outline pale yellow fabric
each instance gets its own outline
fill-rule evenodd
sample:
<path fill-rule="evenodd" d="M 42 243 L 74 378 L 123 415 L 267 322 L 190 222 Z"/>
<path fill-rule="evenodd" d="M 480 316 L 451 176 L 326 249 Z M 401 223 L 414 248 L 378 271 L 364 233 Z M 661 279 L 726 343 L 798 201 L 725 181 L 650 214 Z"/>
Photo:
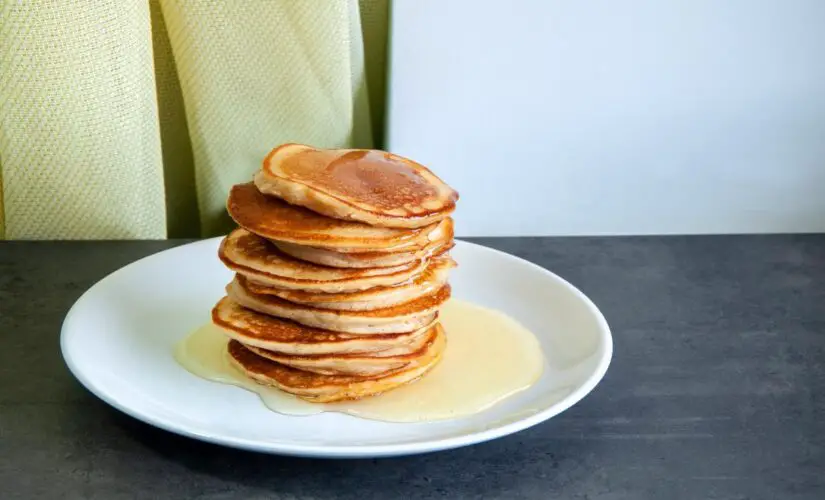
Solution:
<path fill-rule="evenodd" d="M 198 237 L 200 233 L 200 225 L 195 184 L 195 168 L 181 88 L 167 30 L 159 0 L 150 0 L 150 4 L 156 85 L 159 114 L 159 126 L 162 148 L 166 197 L 167 223 L 168 234 L 173 237 Z"/>
<path fill-rule="evenodd" d="M 4 61 L 0 76 L 0 158 L 2 170 L 5 236 L 9 238 L 153 238 L 165 236 L 164 188 L 152 57 L 148 3 L 113 1 L 103 2 L 3 2 L 0 36 Z"/>
<path fill-rule="evenodd" d="M 369 50 L 365 50 L 365 59 L 367 86 L 369 90 L 369 99 L 373 137 L 374 144 L 380 146 L 384 143 L 385 102 L 387 70 L 386 66 L 387 54 L 389 7 L 388 0 L 360 0 L 360 14 L 364 46 Z"/>
<path fill-rule="evenodd" d="M 387 0 L 255 0 L 215 2 L 187 0 L 130 0 L 4 3 L 0 36 L 4 63 L 0 70 L 0 177 L 2 184 L 2 216 L 6 238 L 162 238 L 168 236 L 208 236 L 224 232 L 229 226 L 223 205 L 230 185 L 249 179 L 268 150 L 284 141 L 298 141 L 323 146 L 377 146 L 382 134 L 370 123 L 382 121 Z"/>

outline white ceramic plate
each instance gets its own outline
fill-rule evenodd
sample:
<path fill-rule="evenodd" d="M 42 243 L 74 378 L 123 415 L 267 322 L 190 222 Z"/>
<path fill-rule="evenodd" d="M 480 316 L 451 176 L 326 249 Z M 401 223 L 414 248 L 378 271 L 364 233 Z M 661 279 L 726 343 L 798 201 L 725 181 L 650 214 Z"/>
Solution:
<path fill-rule="evenodd" d="M 221 296 L 232 274 L 217 260 L 218 237 L 170 249 L 132 263 L 101 280 L 80 297 L 64 320 L 61 336 L 62 353 L 70 370 L 85 387 L 110 405 L 149 424 L 193 438 L 239 448 L 288 455 L 322 457 L 375 457 L 413 454 L 460 447 L 504 436 L 543 422 L 578 402 L 595 387 L 607 370 L 612 354 L 612 341 L 608 325 L 595 305 L 577 289 L 551 272 L 515 256 L 459 240 L 452 254 L 459 264 L 450 277 L 454 296 L 504 311 L 535 332 L 547 356 L 544 374 L 534 386 L 473 417 L 432 423 L 401 424 L 372 421 L 342 414 L 328 413 L 306 417 L 283 416 L 266 409 L 257 395 L 237 387 L 201 380 L 177 364 L 173 357 L 174 345 L 194 329 L 209 321 L 211 307 Z"/>

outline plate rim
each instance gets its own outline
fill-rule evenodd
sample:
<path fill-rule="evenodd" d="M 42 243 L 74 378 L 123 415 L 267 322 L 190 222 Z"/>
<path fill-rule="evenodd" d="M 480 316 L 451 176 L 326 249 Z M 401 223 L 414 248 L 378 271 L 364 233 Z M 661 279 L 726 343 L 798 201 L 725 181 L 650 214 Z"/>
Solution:
<path fill-rule="evenodd" d="M 600 335 L 604 348 L 595 369 L 583 384 L 558 403 L 524 418 L 493 427 L 449 437 L 394 444 L 356 445 L 324 445 L 283 443 L 227 436 L 221 433 L 199 432 L 147 411 L 136 410 L 128 405 L 122 404 L 116 397 L 97 387 L 94 381 L 84 375 L 83 370 L 69 354 L 69 327 L 81 304 L 105 281 L 122 272 L 160 254 L 194 246 L 217 244 L 223 235 L 182 244 L 147 255 L 118 268 L 96 281 L 75 300 L 64 317 L 60 332 L 60 346 L 61 356 L 70 372 L 81 385 L 93 395 L 116 410 L 154 427 L 179 435 L 213 444 L 249 451 L 287 456 L 322 458 L 375 458 L 413 455 L 448 450 L 486 442 L 520 432 L 550 419 L 577 404 L 590 394 L 603 379 L 612 361 L 613 353 L 613 342 L 611 330 L 601 311 L 589 297 L 571 283 L 548 269 L 528 260 L 495 248 L 457 238 L 456 245 L 476 247 L 482 251 L 493 252 L 502 258 L 524 264 L 564 285 L 580 299 L 595 318 L 600 328 Z"/>

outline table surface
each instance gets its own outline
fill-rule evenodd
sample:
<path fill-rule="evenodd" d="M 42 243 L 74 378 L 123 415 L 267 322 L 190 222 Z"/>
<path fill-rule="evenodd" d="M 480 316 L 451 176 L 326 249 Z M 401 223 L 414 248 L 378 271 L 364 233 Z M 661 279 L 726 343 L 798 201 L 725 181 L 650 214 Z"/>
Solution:
<path fill-rule="evenodd" d="M 58 336 L 64 315 L 77 297 L 97 280 L 132 260 L 185 242 L 0 242 L 0 498 L 347 498 L 475 498 L 692 499 L 703 498 L 825 499 L 825 235 L 745 235 L 736 236 L 473 239 L 538 263 L 572 282 L 596 302 L 612 327 L 615 344 L 614 360 L 603 382 L 579 404 L 543 424 L 499 440 L 450 451 L 393 459 L 336 461 L 271 456 L 219 447 L 158 430 L 112 409 L 89 394 L 69 373 L 59 353 Z"/>

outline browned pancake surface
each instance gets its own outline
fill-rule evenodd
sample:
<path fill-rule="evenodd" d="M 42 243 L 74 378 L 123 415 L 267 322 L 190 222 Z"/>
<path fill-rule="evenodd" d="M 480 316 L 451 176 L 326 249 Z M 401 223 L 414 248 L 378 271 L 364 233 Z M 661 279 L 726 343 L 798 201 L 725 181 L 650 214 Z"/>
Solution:
<path fill-rule="evenodd" d="M 293 303 L 273 295 L 267 295 L 254 292 L 248 280 L 243 275 L 236 275 L 235 281 L 243 290 L 261 304 L 275 306 L 280 308 L 311 311 L 315 310 L 322 313 L 363 318 L 393 318 L 406 316 L 437 308 L 449 299 L 451 295 L 451 285 L 445 284 L 433 293 L 421 297 L 412 301 L 386 308 L 366 311 L 350 311 L 315 308 L 307 305 Z"/>
<path fill-rule="evenodd" d="M 247 230 L 240 228 L 233 231 L 222 240 L 219 250 L 219 257 L 226 266 L 235 271 L 246 274 L 255 274 L 272 277 L 297 283 L 319 281 L 329 282 L 354 280 L 365 277 L 399 275 L 399 281 L 406 279 L 422 265 L 418 261 L 391 267 L 373 268 L 333 268 L 297 259 L 286 254 L 269 241 Z"/>
<path fill-rule="evenodd" d="M 292 389 L 346 388 L 350 386 L 366 382 L 379 381 L 389 376 L 401 373 L 407 370 L 413 370 L 432 363 L 441 356 L 445 343 L 445 338 L 442 330 L 438 330 L 418 357 L 419 363 L 411 368 L 405 367 L 391 372 L 374 375 L 325 375 L 293 368 L 258 355 L 238 341 L 230 340 L 227 347 L 229 354 L 236 364 L 258 381 L 268 380 L 287 390 Z"/>
<path fill-rule="evenodd" d="M 381 352 L 369 353 L 316 354 L 300 355 L 294 355 L 271 351 L 253 346 L 244 346 L 262 356 L 277 361 L 286 362 L 286 360 L 293 360 L 295 361 L 304 360 L 308 361 L 329 359 L 331 358 L 356 361 L 361 359 L 372 358 L 391 358 L 394 360 L 405 361 L 409 362 L 423 355 L 425 350 L 435 341 L 436 337 L 442 330 L 441 324 L 433 324 L 427 331 L 421 340 L 417 341 L 417 348 L 411 352 L 400 354 L 386 354 Z"/>
<path fill-rule="evenodd" d="M 349 200 L 358 200 L 360 206 L 369 206 L 380 212 L 396 210 L 403 206 L 412 217 L 436 211 L 425 208 L 440 197 L 441 193 L 421 172 L 429 170 L 413 161 L 387 152 L 374 150 L 332 150 L 310 149 L 285 158 L 279 165 L 279 173 L 293 181 L 301 182 L 345 202 Z M 454 192 L 438 204 L 440 212 L 454 209 L 457 197 Z"/>
<path fill-rule="evenodd" d="M 258 313 L 242 307 L 227 297 L 223 297 L 214 307 L 212 311 L 212 322 L 222 328 L 234 330 L 253 339 L 264 341 L 272 341 L 282 343 L 319 343 L 342 342 L 362 337 L 358 335 L 330 331 L 303 325 L 284 319 Z M 401 336 L 404 334 L 388 334 L 375 336 L 390 339 Z"/>
<path fill-rule="evenodd" d="M 315 388 L 327 386 L 341 386 L 380 378 L 387 375 L 383 374 L 376 376 L 337 375 L 324 375 L 296 369 L 270 360 L 255 353 L 237 341 L 229 340 L 228 350 L 231 357 L 246 370 L 251 373 L 275 380 L 280 384 L 293 388 Z"/>
<path fill-rule="evenodd" d="M 402 264 L 448 251 L 454 247 L 453 239 L 454 235 L 453 219 L 447 218 L 438 223 L 438 227 L 428 234 L 426 243 L 391 248 L 380 251 L 354 251 L 345 248 L 331 249 L 326 249 L 293 244 L 285 242 L 272 241 L 279 249 L 293 257 L 327 266 L 348 268 L 353 267 L 359 268 L 370 267 L 389 267 Z"/>
<path fill-rule="evenodd" d="M 430 259 L 426 268 L 411 280 L 402 284 L 391 286 L 378 286 L 362 291 L 333 293 L 325 292 L 315 292 L 297 289 L 282 289 L 261 285 L 247 280 L 247 288 L 254 293 L 277 296 L 293 302 L 304 303 L 308 304 L 341 301 L 366 301 L 373 297 L 378 297 L 383 294 L 407 287 L 422 287 L 435 282 L 436 278 L 447 270 L 455 267 L 455 261 L 448 256 L 439 256 Z"/>
<path fill-rule="evenodd" d="M 213 324 L 223 329 L 231 338 L 260 347 L 299 355 L 383 352 L 387 355 L 394 353 L 405 353 L 413 351 L 430 329 L 431 325 L 415 331 L 403 333 L 375 334 L 368 336 L 331 331 L 299 324 L 289 320 L 259 313 L 243 307 L 228 297 L 224 297 L 213 307 L 211 315 Z"/>
<path fill-rule="evenodd" d="M 422 235 L 429 228 L 411 229 L 379 228 L 360 223 L 329 218 L 307 209 L 290 204 L 273 196 L 263 195 L 252 182 L 236 185 L 231 188 L 226 209 L 237 224 L 250 231 L 266 238 L 322 247 L 334 247 L 338 246 L 377 249 L 407 243 Z"/>

